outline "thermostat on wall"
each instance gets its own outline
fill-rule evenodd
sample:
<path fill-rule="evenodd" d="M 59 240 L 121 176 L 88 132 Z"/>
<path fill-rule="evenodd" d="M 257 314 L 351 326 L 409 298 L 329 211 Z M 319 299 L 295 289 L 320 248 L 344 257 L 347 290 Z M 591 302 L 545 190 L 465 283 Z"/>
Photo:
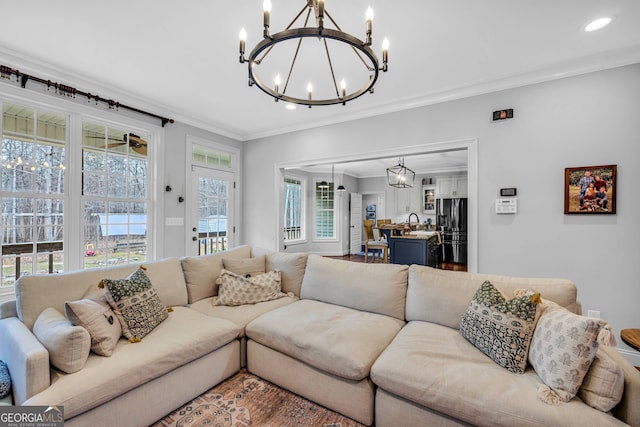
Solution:
<path fill-rule="evenodd" d="M 513 214 L 517 213 L 517 198 L 510 198 L 508 199 L 496 199 L 496 214 Z"/>

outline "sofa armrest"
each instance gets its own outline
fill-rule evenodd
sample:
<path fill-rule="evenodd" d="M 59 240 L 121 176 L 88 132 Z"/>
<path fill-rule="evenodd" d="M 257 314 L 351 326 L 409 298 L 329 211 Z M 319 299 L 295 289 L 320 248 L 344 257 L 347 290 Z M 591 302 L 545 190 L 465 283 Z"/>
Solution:
<path fill-rule="evenodd" d="M 16 300 L 8 300 L 10 301 L 5 301 L 1 303 L 0 304 L 0 319 L 2 319 L 10 317 L 18 317 L 17 310 Z"/>
<path fill-rule="evenodd" d="M 14 403 L 19 406 L 27 399 L 49 387 L 50 383 L 50 376 L 49 353 L 28 328 L 16 317 L 0 319 L 0 357 L 8 366 L 12 384 Z"/>
<path fill-rule="evenodd" d="M 628 424 L 634 426 L 640 426 L 640 405 L 637 404 L 640 402 L 640 372 L 633 366 L 613 347 L 609 347 L 602 345 L 598 349 L 607 353 L 612 359 L 616 361 L 623 370 L 624 374 L 624 391 L 621 402 L 611 411 L 615 417 Z"/>

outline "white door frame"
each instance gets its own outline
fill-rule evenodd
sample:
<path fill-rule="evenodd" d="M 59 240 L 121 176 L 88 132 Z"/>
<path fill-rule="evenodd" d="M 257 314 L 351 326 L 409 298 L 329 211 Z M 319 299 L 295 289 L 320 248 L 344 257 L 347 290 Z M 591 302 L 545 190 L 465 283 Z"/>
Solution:
<path fill-rule="evenodd" d="M 185 189 L 179 194 L 191 195 L 193 192 L 192 188 L 193 174 L 192 170 L 194 166 L 207 168 L 206 165 L 194 165 L 192 160 L 193 144 L 232 154 L 232 163 L 230 168 L 223 169 L 213 168 L 210 169 L 233 173 L 235 185 L 233 203 L 229 208 L 231 211 L 232 221 L 235 226 L 235 231 L 233 239 L 234 245 L 241 241 L 242 236 L 240 226 L 240 210 L 239 205 L 242 195 L 240 159 L 240 150 L 232 146 L 218 143 L 199 137 L 187 134 L 186 139 L 185 180 Z M 193 211 L 194 207 L 190 200 L 185 200 L 185 217 L 184 226 L 185 248 L 188 252 L 192 250 L 193 246 L 192 238 L 193 234 L 191 222 L 194 214 Z"/>
<path fill-rule="evenodd" d="M 399 147 L 378 151 L 357 153 L 330 157 L 291 161 L 274 164 L 274 194 L 278 195 L 278 201 L 275 205 L 277 219 L 281 218 L 282 202 L 281 169 L 301 168 L 307 165 L 334 164 L 362 160 L 396 157 L 407 157 L 413 155 L 456 150 L 467 150 L 468 208 L 468 272 L 478 272 L 478 240 L 479 233 L 478 220 L 478 138 L 472 138 L 464 139 L 421 144 L 413 146 Z M 275 234 L 278 243 L 275 249 L 281 251 L 283 240 L 283 230 L 277 220 L 273 227 L 276 227 Z"/>

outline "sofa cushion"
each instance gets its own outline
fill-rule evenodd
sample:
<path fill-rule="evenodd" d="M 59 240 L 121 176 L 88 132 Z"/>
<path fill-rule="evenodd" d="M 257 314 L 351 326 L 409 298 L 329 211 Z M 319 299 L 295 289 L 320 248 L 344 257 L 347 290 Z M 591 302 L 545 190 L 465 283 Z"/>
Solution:
<path fill-rule="evenodd" d="M 120 322 L 124 336 L 131 341 L 138 341 L 145 337 L 158 325 L 168 317 L 167 309 L 162 303 L 150 281 L 142 267 L 132 273 L 128 278 L 122 279 L 105 278 L 102 282 L 104 286 L 106 299 L 114 310 L 117 317 Z"/>
<path fill-rule="evenodd" d="M 9 395 L 11 388 L 11 380 L 8 368 L 5 362 L 0 360 L 0 398 L 4 398 L 5 396 Z"/>
<path fill-rule="evenodd" d="M 401 320 L 391 317 L 312 300 L 302 300 L 269 312 L 250 322 L 245 329 L 247 337 L 263 345 L 278 351 L 314 367 L 346 379 L 358 381 L 368 376 L 371 365 L 405 323 Z"/>
<path fill-rule="evenodd" d="M 620 425 L 624 424 L 610 415 L 587 406 L 579 398 L 557 406 L 547 405 L 537 399 L 537 391 L 540 380 L 533 369 L 529 368 L 522 374 L 514 374 L 500 367 L 461 336 L 458 330 L 427 322 L 413 321 L 405 326 L 371 368 L 371 378 L 378 387 L 417 404 L 473 425 L 494 426 L 532 426 L 537 425 L 556 426 L 567 425 L 569 419 L 571 425 L 597 426 Z"/>
<path fill-rule="evenodd" d="M 616 363 L 614 359 L 605 352 L 599 349 L 596 353 L 595 357 L 582 383 L 577 395 L 581 399 L 588 405 L 601 411 L 608 412 L 621 401 L 624 390 L 624 373 L 621 367 Z"/>
<path fill-rule="evenodd" d="M 571 281 L 562 279 L 550 279 L 520 278 L 485 274 L 443 270 L 422 266 L 412 265 L 409 270 L 409 275 L 406 305 L 406 315 L 407 321 L 416 320 L 431 322 L 458 329 L 460 325 L 460 321 L 476 291 L 483 282 L 488 280 L 505 295 L 512 295 L 518 289 L 527 288 L 540 293 L 542 298 L 553 301 L 573 312 L 577 312 L 579 308 L 577 301 L 577 288 Z"/>
<path fill-rule="evenodd" d="M 276 270 L 247 277 L 222 269 L 221 278 L 222 282 L 220 286 L 217 297 L 213 297 L 213 304 L 235 306 L 247 304 L 254 304 L 260 302 L 272 300 L 284 297 L 287 295 L 281 292 L 281 276 L 280 272 Z"/>
<path fill-rule="evenodd" d="M 461 320 L 460 332 L 463 336 L 500 366 L 514 373 L 522 373 L 526 369 L 529 348 L 539 310 L 539 294 L 523 296 L 507 300 L 489 281 L 485 281 L 478 289 Z"/>
<path fill-rule="evenodd" d="M 106 298 L 103 294 L 100 299 L 84 299 L 76 301 L 69 301 L 65 303 L 65 314 L 72 324 L 83 327 L 88 331 L 91 338 L 91 350 L 100 355 L 109 357 L 122 335 L 122 330 L 121 325 L 115 314 L 107 302 Z"/>
<path fill-rule="evenodd" d="M 224 269 L 244 277 L 250 277 L 265 273 L 265 256 L 258 256 L 260 257 L 242 259 L 224 258 L 222 260 Z"/>
<path fill-rule="evenodd" d="M 52 371 L 51 386 L 27 400 L 24 405 L 47 405 L 54 402 L 65 407 L 65 417 L 69 418 L 96 407 L 141 385 L 228 344 L 238 336 L 238 327 L 232 323 L 222 319 L 212 318 L 185 307 L 175 307 L 168 319 L 160 324 L 152 333 L 139 343 L 130 343 L 125 340 L 120 340 L 111 357 L 107 358 L 91 354 L 85 366 L 81 371 L 69 375 L 56 371 Z"/>
<path fill-rule="evenodd" d="M 281 271 L 282 275 L 282 291 L 286 293 L 291 292 L 297 296 L 300 296 L 301 287 L 305 272 L 308 257 L 308 253 L 289 253 L 275 252 L 260 248 L 252 248 L 252 256 L 266 255 L 266 263 L 265 267 L 266 271 L 275 270 Z"/>
<path fill-rule="evenodd" d="M 52 307 L 63 313 L 65 302 L 94 297 L 105 292 L 96 285 L 105 277 L 126 277 L 138 268 L 137 264 L 122 266 L 82 270 L 57 274 L 43 275 L 22 275 L 15 283 L 17 315 L 30 330 L 37 317 L 45 308 Z M 154 285 L 160 299 L 165 306 L 172 306 L 183 305 L 187 303 L 187 293 L 183 273 L 178 258 L 169 258 L 158 261 L 145 263 L 146 273 Z"/>
<path fill-rule="evenodd" d="M 226 251 L 208 255 L 185 257 L 181 258 L 182 268 L 184 274 L 188 296 L 188 303 L 193 303 L 202 299 L 217 295 L 218 288 L 216 281 L 220 274 L 223 267 L 222 258 L 231 259 L 251 258 L 251 248 L 248 246 L 240 246 Z"/>
<path fill-rule="evenodd" d="M 245 329 L 246 325 L 259 316 L 275 309 L 292 303 L 300 299 L 297 297 L 286 296 L 275 300 L 266 301 L 253 304 L 248 304 L 237 306 L 226 306 L 220 305 L 218 306 L 213 304 L 214 297 L 207 298 L 193 303 L 189 307 L 208 316 L 216 317 L 228 320 L 240 327 L 240 336 L 245 336 Z"/>
<path fill-rule="evenodd" d="M 67 318 L 54 308 L 47 308 L 38 317 L 34 325 L 33 332 L 49 353 L 50 363 L 58 369 L 67 373 L 73 373 L 82 369 L 89 355 L 91 343 L 90 335 L 85 329 L 79 326 L 74 326 Z"/>
<path fill-rule="evenodd" d="M 529 357 L 529 362 L 542 380 L 555 394 L 561 400 L 566 402 L 572 399 L 577 393 L 598 349 L 598 336 L 601 329 L 607 325 L 603 320 L 574 314 L 552 302 L 545 301 L 540 319 L 533 335 Z"/>
<path fill-rule="evenodd" d="M 301 291 L 301 297 L 338 305 L 355 309 L 394 317 L 404 321 L 408 266 L 391 264 L 365 264 L 333 259 L 309 254 Z"/>

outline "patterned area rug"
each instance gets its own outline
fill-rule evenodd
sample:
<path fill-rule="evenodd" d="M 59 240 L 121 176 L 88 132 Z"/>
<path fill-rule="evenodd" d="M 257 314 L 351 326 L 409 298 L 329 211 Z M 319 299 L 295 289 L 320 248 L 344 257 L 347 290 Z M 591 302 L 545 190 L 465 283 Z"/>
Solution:
<path fill-rule="evenodd" d="M 363 425 L 278 387 L 243 370 L 227 380 L 155 423 L 152 427 L 243 427 L 247 426 L 282 427 L 359 427 Z"/>

